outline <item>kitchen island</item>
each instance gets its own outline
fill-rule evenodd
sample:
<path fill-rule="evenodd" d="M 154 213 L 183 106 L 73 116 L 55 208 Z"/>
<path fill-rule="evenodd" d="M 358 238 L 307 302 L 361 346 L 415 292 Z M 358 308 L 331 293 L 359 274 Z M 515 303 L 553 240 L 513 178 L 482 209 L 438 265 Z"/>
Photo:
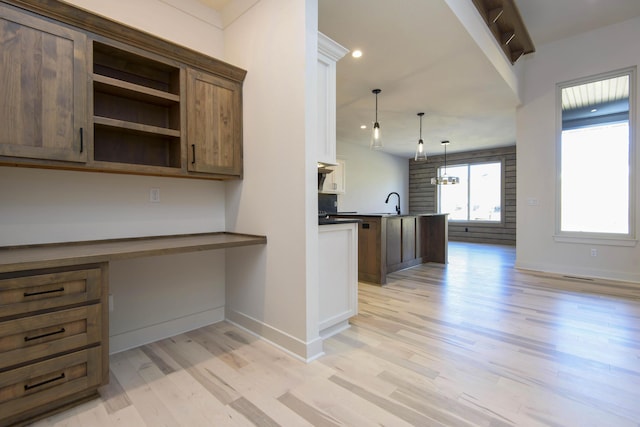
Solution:
<path fill-rule="evenodd" d="M 420 213 L 401 215 L 385 213 L 336 215 L 335 218 L 349 218 L 362 220 L 358 232 L 358 280 L 380 284 L 386 284 L 386 275 L 391 272 L 428 262 L 447 264 L 448 226 L 448 214 Z"/>

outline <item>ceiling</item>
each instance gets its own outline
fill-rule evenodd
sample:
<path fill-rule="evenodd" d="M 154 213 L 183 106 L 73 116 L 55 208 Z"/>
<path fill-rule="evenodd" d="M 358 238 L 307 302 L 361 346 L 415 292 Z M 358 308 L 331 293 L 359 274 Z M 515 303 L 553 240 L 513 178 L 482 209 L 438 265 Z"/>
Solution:
<path fill-rule="evenodd" d="M 515 144 L 515 110 L 519 102 L 518 96 L 501 76 L 444 0 L 319 0 L 319 31 L 351 50 L 362 49 L 363 57 L 356 59 L 347 54 L 337 65 L 337 141 L 369 146 L 370 130 L 375 114 L 375 96 L 370 92 L 377 87 L 382 90 L 378 97 L 378 119 L 381 127 L 385 152 L 407 158 L 413 157 L 419 134 L 418 112 L 425 112 L 422 135 L 428 154 L 442 154 L 441 140 L 450 140 L 449 152 L 505 146 Z M 640 15 L 640 0 L 515 0 L 536 48 L 543 44 Z"/>

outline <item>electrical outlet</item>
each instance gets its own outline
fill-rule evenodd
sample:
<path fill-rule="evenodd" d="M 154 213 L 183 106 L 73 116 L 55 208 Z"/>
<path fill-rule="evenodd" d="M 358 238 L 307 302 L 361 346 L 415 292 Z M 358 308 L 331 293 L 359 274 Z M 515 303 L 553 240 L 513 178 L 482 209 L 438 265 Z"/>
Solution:
<path fill-rule="evenodd" d="M 160 201 L 160 189 L 158 188 L 151 188 L 150 190 L 149 197 L 149 201 L 153 203 L 159 203 Z"/>
<path fill-rule="evenodd" d="M 590 253 L 591 257 L 596 257 L 597 255 L 597 249 L 595 248 L 591 248 L 591 249 Z"/>

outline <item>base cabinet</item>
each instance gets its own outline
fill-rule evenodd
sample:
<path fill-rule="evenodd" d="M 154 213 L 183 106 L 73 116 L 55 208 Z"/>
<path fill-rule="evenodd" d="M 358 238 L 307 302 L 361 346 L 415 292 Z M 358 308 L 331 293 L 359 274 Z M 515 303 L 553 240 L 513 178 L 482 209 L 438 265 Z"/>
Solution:
<path fill-rule="evenodd" d="M 0 425 L 23 425 L 65 406 L 96 395 L 98 387 L 108 382 L 108 324 L 105 300 L 106 290 L 106 264 L 93 265 L 43 270 L 34 270 L 0 274 Z"/>
<path fill-rule="evenodd" d="M 423 263 L 432 262 L 446 264 L 448 260 L 447 252 L 448 238 L 448 214 L 387 215 L 383 214 L 356 215 L 338 215 L 342 218 L 356 218 L 362 221 L 359 226 L 358 239 L 358 280 L 380 284 L 386 284 L 386 277 L 388 273 L 407 268 Z"/>
<path fill-rule="evenodd" d="M 319 329 L 321 337 L 326 338 L 348 327 L 348 319 L 357 314 L 358 280 L 358 223 L 323 225 L 319 227 Z"/>

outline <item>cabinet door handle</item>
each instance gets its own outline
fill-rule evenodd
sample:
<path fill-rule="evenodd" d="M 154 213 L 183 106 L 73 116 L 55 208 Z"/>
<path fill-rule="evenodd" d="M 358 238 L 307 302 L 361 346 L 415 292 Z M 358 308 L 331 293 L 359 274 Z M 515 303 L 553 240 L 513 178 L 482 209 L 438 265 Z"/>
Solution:
<path fill-rule="evenodd" d="M 56 331 L 39 335 L 31 337 L 25 336 L 24 339 L 25 342 L 42 338 L 54 335 L 63 333 L 65 332 L 65 328 L 61 328 L 61 329 Z"/>
<path fill-rule="evenodd" d="M 84 128 L 80 127 L 80 153 L 83 153 L 83 129 Z"/>
<path fill-rule="evenodd" d="M 65 378 L 65 376 L 64 372 L 59 375 L 53 378 L 46 380 L 40 382 L 32 385 L 26 384 L 24 385 L 24 389 L 25 391 L 54 382 Z"/>
<path fill-rule="evenodd" d="M 195 164 L 196 160 L 196 155 L 195 144 L 192 144 L 192 164 Z"/>
<path fill-rule="evenodd" d="M 64 287 L 60 287 L 60 288 L 50 290 L 34 292 L 24 292 L 23 295 L 25 297 L 29 297 L 33 296 L 46 294 L 58 292 L 64 292 Z"/>

